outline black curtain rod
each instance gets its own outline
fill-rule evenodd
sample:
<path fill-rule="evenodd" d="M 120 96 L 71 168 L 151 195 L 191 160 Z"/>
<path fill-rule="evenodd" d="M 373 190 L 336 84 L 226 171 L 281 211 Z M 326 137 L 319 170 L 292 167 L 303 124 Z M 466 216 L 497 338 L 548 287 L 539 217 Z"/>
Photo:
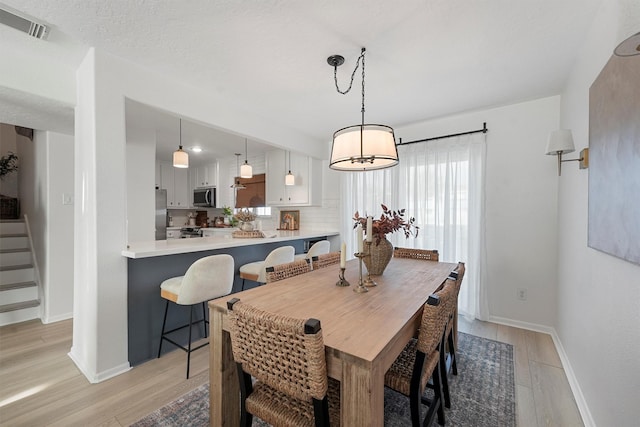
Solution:
<path fill-rule="evenodd" d="M 483 128 L 481 129 L 470 131 L 453 134 L 446 135 L 434 137 L 418 140 L 406 142 L 402 142 L 402 138 L 399 138 L 399 142 L 396 146 L 425 142 L 442 139 L 472 134 L 479 133 L 487 133 L 488 131 L 486 124 L 486 122 L 483 123 Z"/>

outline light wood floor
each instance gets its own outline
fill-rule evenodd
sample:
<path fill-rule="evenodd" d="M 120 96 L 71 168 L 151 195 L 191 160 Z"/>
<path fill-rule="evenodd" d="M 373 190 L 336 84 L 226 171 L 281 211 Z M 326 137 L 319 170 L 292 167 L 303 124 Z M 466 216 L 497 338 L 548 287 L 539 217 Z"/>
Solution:
<path fill-rule="evenodd" d="M 191 379 L 185 380 L 186 354 L 178 350 L 136 367 L 126 373 L 98 384 L 90 384 L 67 355 L 71 347 L 72 325 L 70 320 L 46 325 L 32 321 L 0 328 L 0 426 L 127 426 L 189 391 L 208 381 L 208 352 L 205 348 L 192 354 Z M 547 335 L 480 321 L 468 322 L 461 318 L 459 322 L 460 331 L 513 344 L 515 353 L 517 413 L 519 426 L 579 426 L 583 425 L 551 338 Z"/>

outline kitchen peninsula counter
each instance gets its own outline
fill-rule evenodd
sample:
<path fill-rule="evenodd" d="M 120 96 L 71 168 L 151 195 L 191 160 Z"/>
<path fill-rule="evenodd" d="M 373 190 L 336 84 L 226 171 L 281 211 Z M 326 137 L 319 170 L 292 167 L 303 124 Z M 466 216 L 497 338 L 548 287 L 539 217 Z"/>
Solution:
<path fill-rule="evenodd" d="M 303 253 L 305 240 L 313 240 L 326 237 L 331 243 L 333 250 L 339 250 L 339 232 L 335 230 L 300 230 L 298 231 L 265 231 L 266 238 L 234 238 L 230 235 L 131 243 L 121 254 L 127 261 L 128 283 L 128 348 L 129 362 L 133 366 L 157 357 L 158 348 L 164 313 L 165 301 L 160 296 L 160 284 L 168 278 L 184 275 L 189 266 L 199 259 L 210 255 L 229 254 L 234 258 L 234 280 L 232 292 L 239 292 L 243 283 L 239 276 L 239 268 L 246 263 L 262 260 L 275 248 L 289 245 L 294 247 L 296 253 Z M 180 306 L 171 304 L 167 318 L 167 329 L 173 329 L 189 321 L 189 306 Z M 182 338 L 178 332 L 172 338 L 186 345 L 186 332 Z M 168 344 L 163 346 L 163 352 L 174 351 L 178 347 Z M 202 318 L 202 307 L 197 307 L 196 318 Z M 257 286 L 256 282 L 247 281 L 246 288 Z M 194 328 L 194 333 L 199 333 L 203 328 Z"/>
<path fill-rule="evenodd" d="M 303 240 L 329 236 L 335 236 L 339 234 L 336 230 L 310 231 L 301 230 L 291 231 L 277 230 L 275 231 L 264 231 L 264 234 L 269 237 L 259 238 L 235 238 L 230 235 L 183 239 L 173 239 L 136 243 L 131 243 L 122 253 L 124 257 L 135 259 L 187 253 L 212 250 L 231 248 L 297 240 Z"/>

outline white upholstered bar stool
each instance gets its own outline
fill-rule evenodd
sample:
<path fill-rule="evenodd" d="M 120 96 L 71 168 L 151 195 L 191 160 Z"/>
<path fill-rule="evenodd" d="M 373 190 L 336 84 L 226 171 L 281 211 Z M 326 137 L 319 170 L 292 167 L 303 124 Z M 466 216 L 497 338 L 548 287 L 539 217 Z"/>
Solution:
<path fill-rule="evenodd" d="M 295 248 L 292 246 L 284 246 L 272 250 L 263 261 L 258 261 L 242 265 L 239 270 L 239 275 L 242 279 L 242 286 L 241 290 L 244 290 L 245 280 L 250 280 L 258 282 L 262 284 L 266 283 L 266 268 L 282 264 L 293 262 L 295 254 Z"/>
<path fill-rule="evenodd" d="M 303 259 L 307 259 L 311 263 L 313 257 L 329 253 L 330 249 L 330 242 L 327 240 L 323 240 L 315 243 L 311 246 L 306 254 L 301 254 L 295 255 L 295 260 Z"/>
<path fill-rule="evenodd" d="M 165 340 L 175 345 L 187 353 L 187 365 L 186 378 L 189 379 L 190 361 L 191 352 L 210 344 L 207 342 L 192 349 L 192 331 L 193 325 L 204 323 L 204 337 L 207 338 L 207 328 L 208 324 L 206 302 L 213 299 L 229 294 L 232 289 L 234 274 L 234 258 L 227 254 L 219 254 L 205 257 L 197 260 L 188 268 L 184 276 L 169 278 L 161 283 L 161 297 L 166 300 L 164 317 L 158 354 L 158 359 L 161 354 L 162 344 Z M 165 332 L 169 301 L 179 305 L 190 305 L 189 323 Z M 189 329 L 188 347 L 185 347 L 167 336 L 172 333 L 188 327 Z M 194 322 L 194 309 L 198 304 L 202 304 L 203 318 Z"/>

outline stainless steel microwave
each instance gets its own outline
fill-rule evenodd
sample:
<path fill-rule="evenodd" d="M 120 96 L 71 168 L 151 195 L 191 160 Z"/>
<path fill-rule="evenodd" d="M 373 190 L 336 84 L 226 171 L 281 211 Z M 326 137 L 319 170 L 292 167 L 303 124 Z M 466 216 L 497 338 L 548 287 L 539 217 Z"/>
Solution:
<path fill-rule="evenodd" d="M 216 187 L 205 187 L 203 188 L 197 188 L 193 190 L 193 206 L 198 207 L 216 207 Z"/>

